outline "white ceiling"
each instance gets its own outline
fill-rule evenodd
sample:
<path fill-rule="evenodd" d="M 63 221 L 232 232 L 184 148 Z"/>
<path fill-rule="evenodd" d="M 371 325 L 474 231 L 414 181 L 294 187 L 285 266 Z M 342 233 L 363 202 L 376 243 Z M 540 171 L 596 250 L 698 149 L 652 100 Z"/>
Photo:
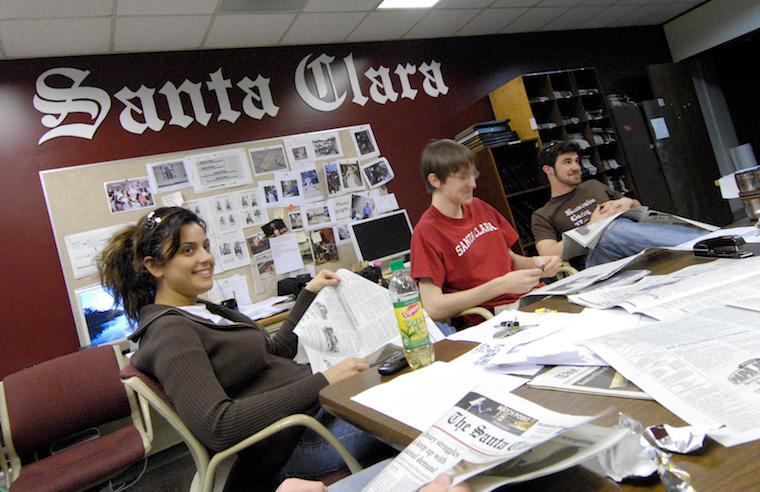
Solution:
<path fill-rule="evenodd" d="M 442 0 L 432 9 L 376 11 L 379 0 L 0 0 L 0 58 L 10 59 L 99 54 L 355 42 L 427 38 L 644 25 L 660 25 L 701 4 L 705 0 Z M 290 10 L 281 11 L 271 10 L 284 7 Z"/>

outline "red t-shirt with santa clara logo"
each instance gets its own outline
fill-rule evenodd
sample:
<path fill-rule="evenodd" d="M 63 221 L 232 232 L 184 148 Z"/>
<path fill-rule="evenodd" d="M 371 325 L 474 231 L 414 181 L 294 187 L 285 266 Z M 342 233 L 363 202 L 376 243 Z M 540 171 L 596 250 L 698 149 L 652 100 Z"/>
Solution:
<path fill-rule="evenodd" d="M 472 203 L 463 206 L 463 218 L 457 219 L 445 216 L 431 205 L 425 212 L 414 229 L 411 244 L 411 276 L 416 279 L 428 278 L 445 293 L 457 292 L 475 287 L 513 270 L 511 258 L 509 252 L 511 247 L 518 239 L 518 234 L 502 215 L 492 207 L 478 198 L 473 198 Z M 483 304 L 486 308 L 513 302 L 521 296 L 514 294 L 504 294 Z"/>

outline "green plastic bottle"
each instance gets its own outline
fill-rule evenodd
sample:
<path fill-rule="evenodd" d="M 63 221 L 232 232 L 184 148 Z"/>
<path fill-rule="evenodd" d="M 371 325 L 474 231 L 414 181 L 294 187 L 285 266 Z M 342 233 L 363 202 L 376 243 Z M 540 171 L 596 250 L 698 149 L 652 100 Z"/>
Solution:
<path fill-rule="evenodd" d="M 393 274 L 388 288 L 393 305 L 403 344 L 406 358 L 410 366 L 415 369 L 429 365 L 435 360 L 435 354 L 433 346 L 430 341 L 417 285 L 404 268 L 403 260 L 395 260 L 390 263 L 390 267 Z"/>

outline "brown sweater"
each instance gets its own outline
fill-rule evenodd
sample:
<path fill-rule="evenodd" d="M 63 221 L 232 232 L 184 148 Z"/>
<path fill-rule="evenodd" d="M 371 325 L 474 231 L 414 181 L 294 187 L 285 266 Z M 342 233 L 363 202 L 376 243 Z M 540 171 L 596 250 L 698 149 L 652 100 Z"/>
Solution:
<path fill-rule="evenodd" d="M 309 366 L 296 364 L 292 359 L 297 351 L 297 337 L 292 330 L 316 295 L 303 289 L 289 316 L 277 333 L 272 338 L 256 323 L 240 313 L 208 302 L 208 310 L 235 322 L 231 325 L 221 326 L 174 307 L 154 304 L 141 308 L 139 328 L 130 338 L 139 341 L 139 349 L 130 360 L 135 367 L 156 377 L 163 387 L 183 421 L 205 446 L 213 450 L 223 449 L 251 435 L 281 418 L 294 413 L 314 413 L 318 407 L 318 392 L 328 384 L 322 373 L 312 374 Z M 295 446 L 295 441 L 286 445 Z"/>

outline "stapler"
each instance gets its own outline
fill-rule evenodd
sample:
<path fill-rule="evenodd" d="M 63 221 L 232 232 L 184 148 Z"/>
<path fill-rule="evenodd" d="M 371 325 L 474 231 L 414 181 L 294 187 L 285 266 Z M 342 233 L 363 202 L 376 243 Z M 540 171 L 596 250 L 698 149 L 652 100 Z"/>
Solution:
<path fill-rule="evenodd" d="M 695 256 L 723 258 L 743 258 L 753 256 L 753 252 L 743 248 L 745 241 L 741 236 L 735 235 L 727 235 L 707 239 L 698 242 L 694 244 L 693 249 Z"/>

